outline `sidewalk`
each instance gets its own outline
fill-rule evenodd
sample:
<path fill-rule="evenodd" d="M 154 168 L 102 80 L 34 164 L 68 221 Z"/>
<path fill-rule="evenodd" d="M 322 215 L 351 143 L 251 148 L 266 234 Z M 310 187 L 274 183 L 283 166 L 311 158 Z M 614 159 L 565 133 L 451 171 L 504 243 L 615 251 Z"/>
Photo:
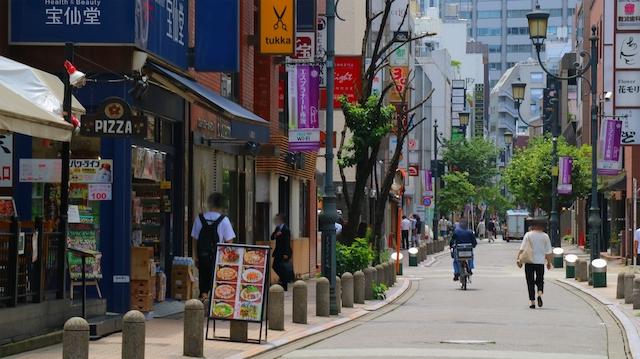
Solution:
<path fill-rule="evenodd" d="M 211 358 L 244 358 L 253 356 L 317 333 L 324 331 L 361 317 L 394 301 L 410 288 L 411 282 L 408 277 L 414 269 L 404 266 L 404 277 L 399 276 L 396 284 L 388 290 L 386 300 L 368 301 L 364 304 L 355 304 L 354 308 L 343 308 L 338 316 L 326 317 L 315 317 L 315 279 L 308 280 L 308 324 L 292 324 L 292 291 L 285 292 L 285 331 L 269 331 L 267 341 L 260 344 L 235 343 L 224 341 L 205 340 L 204 347 L 204 356 Z M 145 356 L 151 358 L 182 358 L 183 344 L 183 314 L 178 314 L 162 318 L 155 318 L 146 322 L 146 337 Z M 119 358 L 121 354 L 122 334 L 118 333 L 90 343 L 90 358 L 94 359 L 109 358 Z M 52 346 L 16 355 L 9 358 L 45 358 L 62 357 L 62 344 Z M 229 322 L 216 321 L 216 335 L 221 336 L 228 336 Z M 249 338 L 258 338 L 259 324 L 249 324 Z"/>
<path fill-rule="evenodd" d="M 633 267 L 623 265 L 617 260 L 607 261 L 607 287 L 603 288 L 594 288 L 590 286 L 588 282 L 579 282 L 571 278 L 565 278 L 565 268 L 559 269 L 548 272 L 550 278 L 553 278 L 562 283 L 567 284 L 589 295 L 607 307 L 612 314 L 617 318 L 626 333 L 631 353 L 633 353 L 634 358 L 640 358 L 640 310 L 633 310 L 632 304 L 624 304 L 624 299 L 616 299 L 617 283 L 617 279 L 618 273 L 623 272 L 632 271 Z M 565 253 L 570 253 L 578 255 L 586 254 L 580 248 L 573 247 L 565 247 Z M 640 270 L 636 270 L 636 275 L 640 277 Z"/>

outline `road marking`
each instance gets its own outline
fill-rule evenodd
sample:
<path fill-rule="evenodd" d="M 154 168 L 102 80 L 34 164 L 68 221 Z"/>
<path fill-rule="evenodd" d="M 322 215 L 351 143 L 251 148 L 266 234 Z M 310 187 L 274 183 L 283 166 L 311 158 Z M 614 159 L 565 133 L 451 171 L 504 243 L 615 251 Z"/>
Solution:
<path fill-rule="evenodd" d="M 443 340 L 439 343 L 446 344 L 468 344 L 477 345 L 492 344 L 496 344 L 496 341 L 490 340 Z M 474 323 L 477 324 L 488 324 L 490 323 L 476 322 Z"/>
<path fill-rule="evenodd" d="M 334 358 L 357 357 L 385 357 L 448 358 L 511 359 L 515 358 L 522 359 L 607 359 L 606 355 L 581 354 L 567 353 L 546 353 L 536 352 L 514 351 L 484 350 L 456 349 L 418 348 L 344 348 L 340 349 L 307 349 L 295 351 L 283 356 L 285 358 Z"/>

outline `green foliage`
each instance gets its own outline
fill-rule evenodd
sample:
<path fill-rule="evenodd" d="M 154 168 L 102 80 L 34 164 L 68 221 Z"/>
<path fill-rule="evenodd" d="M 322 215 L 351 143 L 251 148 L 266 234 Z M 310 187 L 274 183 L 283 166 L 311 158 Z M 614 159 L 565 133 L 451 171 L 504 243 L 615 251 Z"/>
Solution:
<path fill-rule="evenodd" d="M 527 148 L 518 150 L 504 172 L 504 180 L 516 202 L 525 205 L 531 209 L 540 208 L 550 213 L 551 197 L 551 164 L 552 140 L 548 137 L 533 139 Z M 572 193 L 568 195 L 559 195 L 559 205 L 568 205 L 578 198 L 583 198 L 589 193 L 591 181 L 591 147 L 587 145 L 578 148 L 567 143 L 562 136 L 558 140 L 558 156 L 569 156 L 573 158 L 572 179 Z"/>
<path fill-rule="evenodd" d="M 337 273 L 340 276 L 346 272 L 354 273 L 370 265 L 374 257 L 374 252 L 366 238 L 356 238 L 352 244 L 348 246 L 341 243 L 337 243 L 336 253 Z"/>
<path fill-rule="evenodd" d="M 458 70 L 459 70 L 462 64 L 462 62 L 458 60 L 451 60 L 450 65 L 451 63 L 451 66 L 457 69 Z"/>
<path fill-rule="evenodd" d="M 370 148 L 379 146 L 380 142 L 388 135 L 392 128 L 392 120 L 395 109 L 392 105 L 384 106 L 379 105 L 379 97 L 375 95 L 369 97 L 365 104 L 355 103 L 349 103 L 345 95 L 340 98 L 342 109 L 345 116 L 345 122 L 351 136 L 344 144 L 341 156 L 337 159 L 340 167 L 345 168 L 355 166 L 359 160 L 368 158 Z"/>
<path fill-rule="evenodd" d="M 484 203 L 487 207 L 487 213 L 493 213 L 504 214 L 509 209 L 513 207 L 513 205 L 509 199 L 502 195 L 500 185 L 489 186 L 481 187 L 476 189 L 476 194 L 474 199 L 474 203 Z"/>
<path fill-rule="evenodd" d="M 493 143 L 481 138 L 476 138 L 469 140 L 465 140 L 445 147 L 443 158 L 451 170 L 462 172 L 467 172 L 470 183 L 478 187 L 490 185 L 495 176 L 499 173 L 496 168 L 496 161 L 499 151 Z"/>
<path fill-rule="evenodd" d="M 379 283 L 381 284 L 372 284 L 372 289 L 374 297 L 375 298 L 379 300 L 383 300 L 387 298 L 385 293 L 388 289 L 388 287 L 383 283 Z"/>
<path fill-rule="evenodd" d="M 452 172 L 443 176 L 444 183 L 444 188 L 438 192 L 437 204 L 438 204 L 440 213 L 445 214 L 453 212 L 459 212 L 463 210 L 465 205 L 466 204 L 472 201 L 476 192 L 473 184 L 469 180 L 469 174 L 466 172 Z"/>

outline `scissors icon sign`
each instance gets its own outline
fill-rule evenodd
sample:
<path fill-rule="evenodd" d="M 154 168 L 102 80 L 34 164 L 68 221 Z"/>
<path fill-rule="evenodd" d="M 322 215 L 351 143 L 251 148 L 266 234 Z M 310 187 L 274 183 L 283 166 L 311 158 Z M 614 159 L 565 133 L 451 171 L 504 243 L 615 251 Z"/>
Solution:
<path fill-rule="evenodd" d="M 276 16 L 277 20 L 273 27 L 275 31 L 276 30 L 280 27 L 282 30 L 287 31 L 287 29 L 286 25 L 283 21 L 283 17 L 285 14 L 287 9 L 286 5 L 283 9 L 281 13 L 280 14 L 274 5 L 273 9 Z"/>

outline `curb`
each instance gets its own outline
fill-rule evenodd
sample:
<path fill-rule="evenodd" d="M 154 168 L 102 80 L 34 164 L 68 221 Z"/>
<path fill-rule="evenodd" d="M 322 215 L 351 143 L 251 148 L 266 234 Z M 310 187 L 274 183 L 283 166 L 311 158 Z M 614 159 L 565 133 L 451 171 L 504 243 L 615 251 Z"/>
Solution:
<path fill-rule="evenodd" d="M 558 278 L 557 281 L 568 285 L 581 291 L 582 292 L 587 294 L 608 308 L 611 313 L 620 323 L 626 334 L 627 340 L 631 354 L 633 359 L 640 359 L 640 330 L 634 322 L 635 318 L 629 316 L 617 301 L 613 301 L 603 296 L 589 288 L 585 288 L 569 280 Z"/>
<path fill-rule="evenodd" d="M 451 253 L 445 250 L 445 251 L 430 255 L 426 261 L 423 262 L 418 266 L 423 267 L 430 267 L 436 263 L 440 257 L 444 256 Z"/>
<path fill-rule="evenodd" d="M 405 278 L 398 278 L 398 281 L 401 285 L 391 296 L 384 300 L 374 304 L 366 306 L 348 316 L 341 317 L 326 323 L 313 326 L 308 329 L 293 335 L 289 337 L 281 338 L 265 343 L 253 349 L 249 350 L 227 357 L 229 359 L 238 359 L 252 357 L 283 346 L 313 335 L 336 327 L 354 320 L 379 309 L 395 301 L 409 289 L 411 280 Z"/>

